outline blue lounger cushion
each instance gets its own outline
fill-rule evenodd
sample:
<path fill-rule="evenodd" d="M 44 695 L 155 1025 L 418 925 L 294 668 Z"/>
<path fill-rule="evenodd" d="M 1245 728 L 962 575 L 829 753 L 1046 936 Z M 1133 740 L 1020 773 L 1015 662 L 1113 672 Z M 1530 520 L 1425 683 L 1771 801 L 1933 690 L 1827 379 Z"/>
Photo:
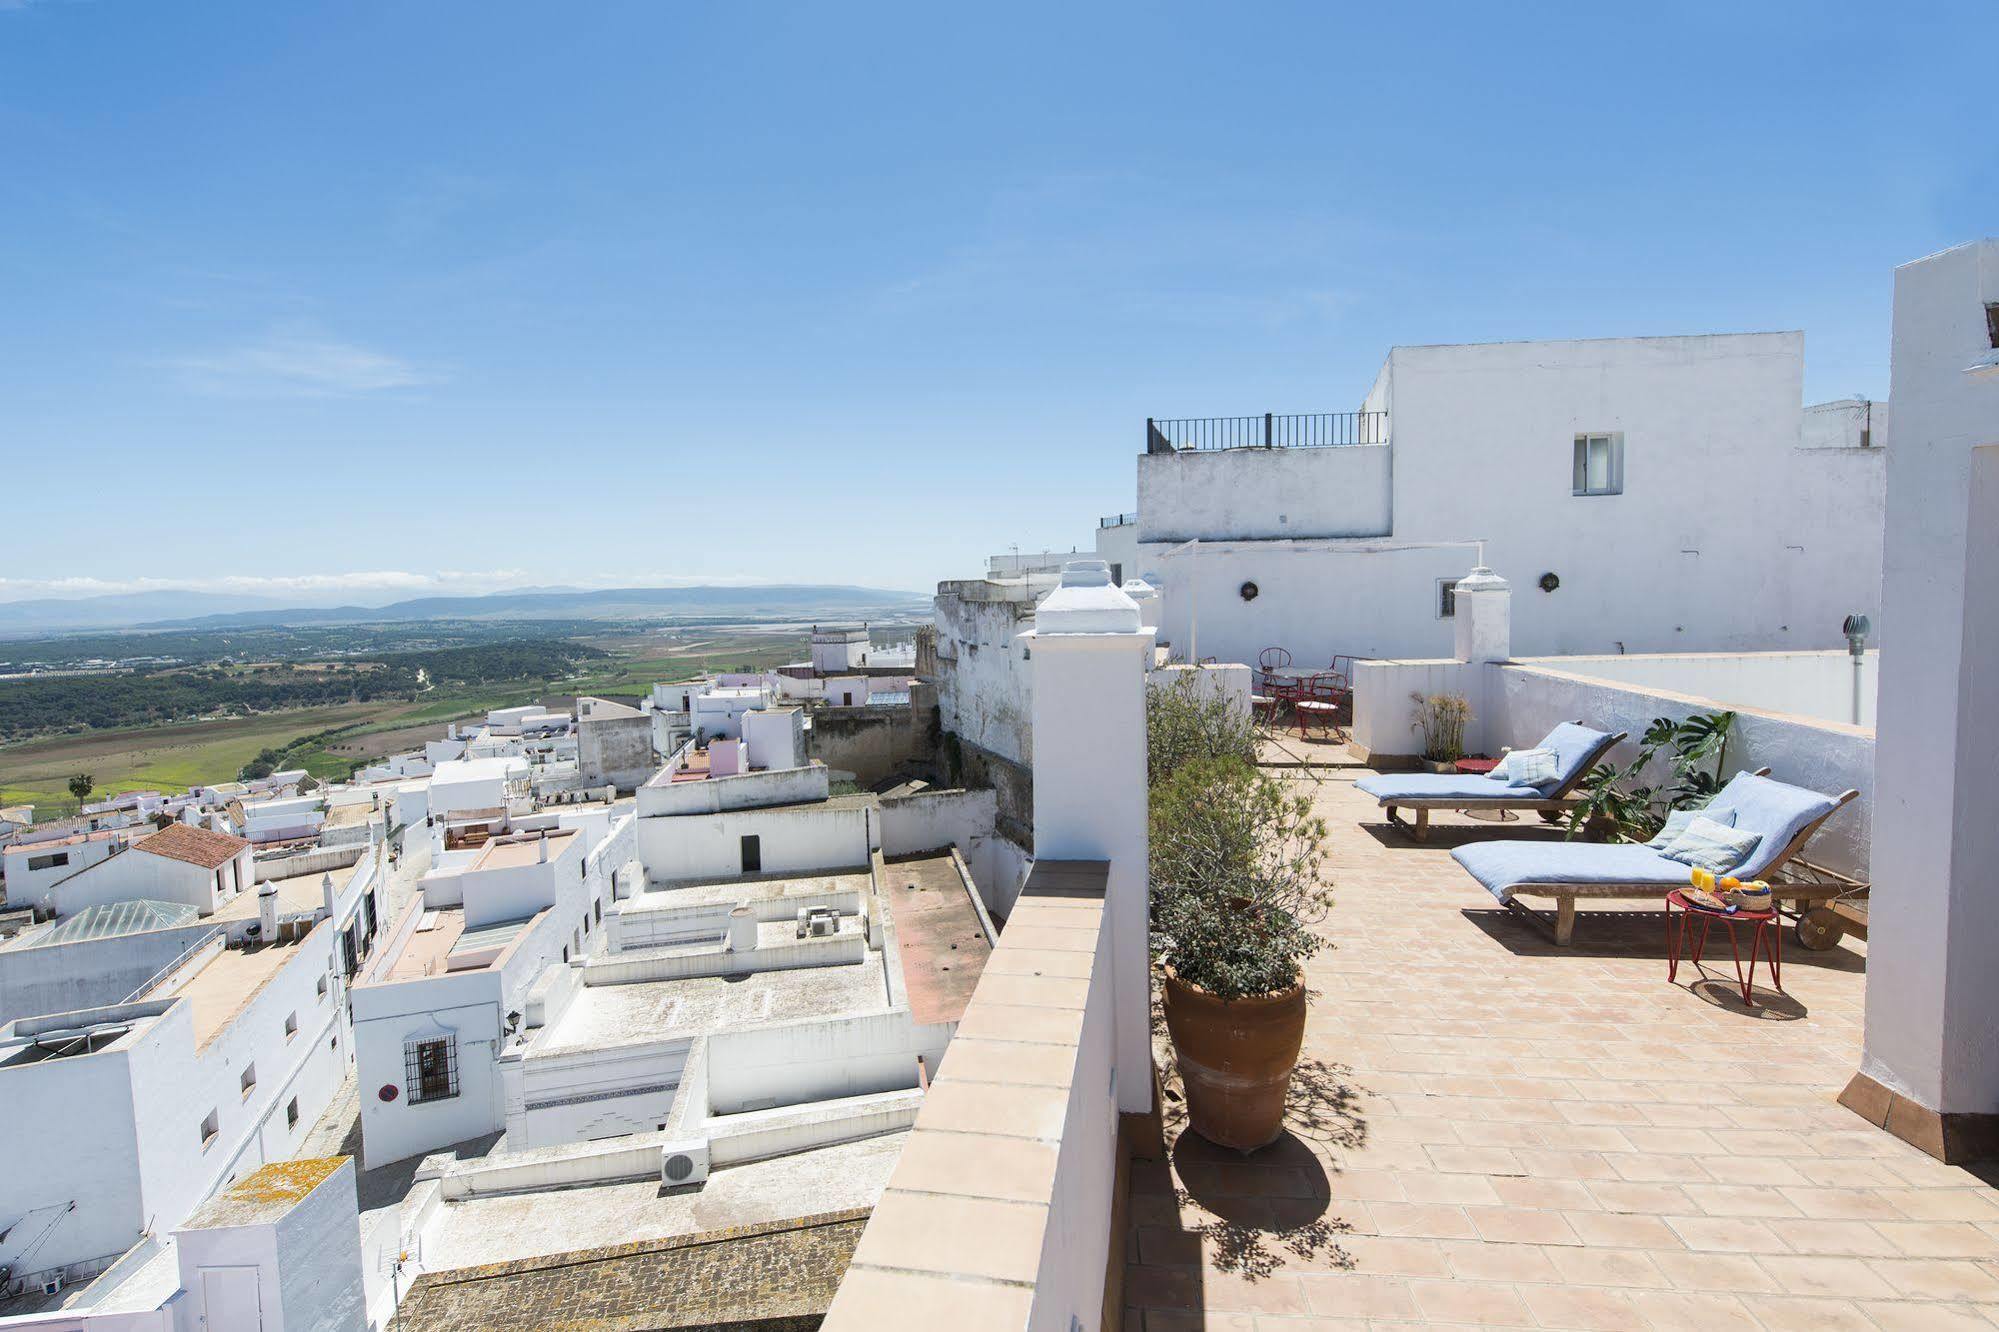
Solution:
<path fill-rule="evenodd" d="M 1552 793 L 1564 789 L 1584 775 L 1584 770 L 1605 740 L 1609 739 L 1609 733 L 1570 722 L 1556 725 L 1534 748 L 1552 750 L 1557 756 L 1557 775 L 1552 782 L 1543 784 L 1543 790 Z"/>
<path fill-rule="evenodd" d="M 1745 880 L 1761 876 L 1803 828 L 1837 808 L 1838 801 L 1814 791 L 1744 772 L 1738 773 L 1708 805 L 1709 813 L 1732 811 L 1735 830 L 1761 835 L 1755 849 L 1732 873 Z"/>
<path fill-rule="evenodd" d="M 1690 884 L 1689 865 L 1666 858 L 1642 844 L 1504 840 L 1469 844 L 1452 850 L 1453 858 L 1501 903 L 1510 901 L 1515 887 L 1521 883 L 1657 884 L 1661 892 Z"/>
<path fill-rule="evenodd" d="M 1513 784 L 1474 774 L 1375 774 L 1358 779 L 1355 784 L 1357 789 L 1385 802 L 1493 798 L 1530 801 L 1544 799 L 1542 792 L 1534 787 Z"/>

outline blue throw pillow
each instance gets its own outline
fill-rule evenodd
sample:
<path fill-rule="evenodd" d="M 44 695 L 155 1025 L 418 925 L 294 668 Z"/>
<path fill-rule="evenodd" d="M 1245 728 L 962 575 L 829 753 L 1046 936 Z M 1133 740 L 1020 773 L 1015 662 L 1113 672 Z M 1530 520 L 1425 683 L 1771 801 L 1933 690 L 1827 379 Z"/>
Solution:
<path fill-rule="evenodd" d="M 1659 852 L 1662 856 L 1721 875 L 1730 875 L 1747 860 L 1762 839 L 1759 833 L 1735 829 L 1704 816 L 1695 816 L 1676 839 Z"/>
<path fill-rule="evenodd" d="M 1715 810 L 1683 809 L 1670 812 L 1658 833 L 1645 844 L 1649 848 L 1662 851 L 1682 835 L 1695 817 L 1705 817 L 1724 826 L 1732 827 L 1735 822 L 1734 810 Z"/>

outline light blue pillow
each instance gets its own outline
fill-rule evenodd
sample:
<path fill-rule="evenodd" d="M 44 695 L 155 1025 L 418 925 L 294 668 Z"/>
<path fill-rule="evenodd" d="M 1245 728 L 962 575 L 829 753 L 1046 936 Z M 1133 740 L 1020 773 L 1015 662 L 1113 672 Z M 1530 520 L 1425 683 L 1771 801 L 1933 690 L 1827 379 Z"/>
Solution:
<path fill-rule="evenodd" d="M 1663 857 L 1708 870 L 1718 875 L 1730 875 L 1749 858 L 1762 838 L 1758 833 L 1733 828 L 1704 816 L 1695 816 L 1676 839 L 1659 852 Z"/>
<path fill-rule="evenodd" d="M 1705 817 L 1724 826 L 1731 827 L 1735 824 L 1735 812 L 1731 809 L 1719 810 L 1683 809 L 1670 812 L 1658 833 L 1645 844 L 1649 848 L 1662 851 L 1680 837 L 1694 818 Z"/>
<path fill-rule="evenodd" d="M 1505 766 L 1505 780 L 1512 784 L 1531 786 L 1544 790 L 1559 783 L 1561 775 L 1558 755 L 1551 749 L 1538 748 L 1526 750 L 1515 750 L 1507 755 Z"/>

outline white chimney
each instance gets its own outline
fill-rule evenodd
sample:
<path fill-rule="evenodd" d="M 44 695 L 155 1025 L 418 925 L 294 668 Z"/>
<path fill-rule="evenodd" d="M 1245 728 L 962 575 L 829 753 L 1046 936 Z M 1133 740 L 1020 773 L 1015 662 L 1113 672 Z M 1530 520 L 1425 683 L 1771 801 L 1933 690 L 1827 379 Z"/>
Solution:
<path fill-rule="evenodd" d="M 734 952 L 745 952 L 754 950 L 757 946 L 758 924 L 752 909 L 748 904 L 741 904 L 730 910 L 728 924 L 728 950 Z"/>
<path fill-rule="evenodd" d="M 548 846 L 547 835 L 545 831 L 538 834 L 538 863 L 545 864 L 548 859 Z"/>
<path fill-rule="evenodd" d="M 275 880 L 265 880 L 258 886 L 258 917 L 260 925 L 260 940 L 265 943 L 276 942 L 278 923 L 278 904 L 279 892 Z"/>

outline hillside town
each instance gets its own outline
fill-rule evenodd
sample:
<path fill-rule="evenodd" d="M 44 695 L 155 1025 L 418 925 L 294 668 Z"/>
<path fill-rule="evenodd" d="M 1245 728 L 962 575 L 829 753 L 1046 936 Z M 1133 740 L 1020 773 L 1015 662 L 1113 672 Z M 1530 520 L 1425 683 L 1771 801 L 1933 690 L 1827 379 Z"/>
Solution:
<path fill-rule="evenodd" d="M 1982 240 L 1896 270 L 1890 399 L 1805 403 L 1802 335 L 1769 333 L 1394 348 L 1353 412 L 1143 421 L 1136 503 L 1062 551 L 1008 553 L 937 587 L 931 621 L 902 642 L 862 622 L 812 625 L 807 660 L 653 684 L 644 694 L 498 707 L 330 782 L 296 769 L 174 792 L 126 791 L 59 819 L 0 809 L 0 1098 L 20 1130 L 0 1180 L 0 1329 L 617 1327 L 1133 1329 L 1463 1324 L 1606 1328 L 1987 1325 L 1999 1301 L 1999 1051 L 1990 1040 L 1992 790 L 1999 717 L 1978 669 L 1998 649 L 1999 241 Z M 1245 790 L 1296 848 L 1184 871 L 1185 833 Z M 1259 966 L 1258 939 L 1290 930 L 1277 985 L 1236 997 L 1205 946 Z M 1247 761 L 1225 768 L 1192 736 L 1247 736 Z M 1248 1007 L 1283 1002 L 1290 1033 L 1268 1036 Z M 1222 1038 L 1196 1024 L 1197 1004 L 1229 1010 Z M 1233 912 L 1261 925 L 1203 944 Z"/>

